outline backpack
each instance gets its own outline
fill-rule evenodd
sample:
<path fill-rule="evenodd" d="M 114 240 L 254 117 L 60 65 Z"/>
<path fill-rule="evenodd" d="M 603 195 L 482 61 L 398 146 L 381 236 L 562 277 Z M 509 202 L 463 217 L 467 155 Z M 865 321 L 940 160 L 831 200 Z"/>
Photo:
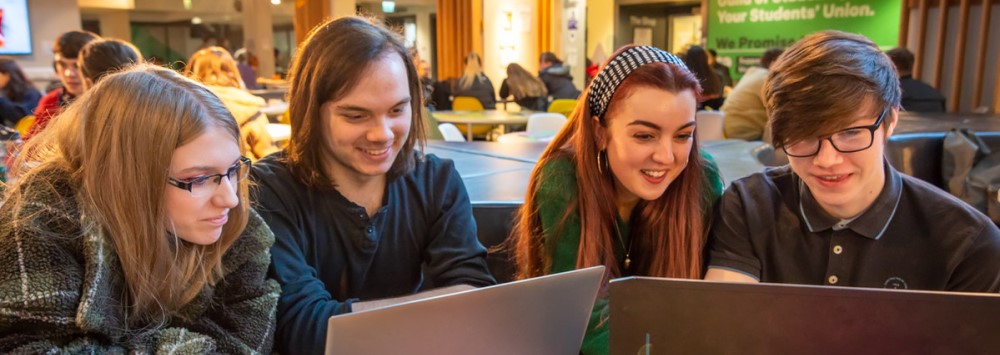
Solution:
<path fill-rule="evenodd" d="M 942 172 L 947 191 L 990 217 L 994 223 L 1000 224 L 1000 150 L 994 151 L 972 130 L 961 128 L 951 130 L 945 135 L 942 160 Z"/>

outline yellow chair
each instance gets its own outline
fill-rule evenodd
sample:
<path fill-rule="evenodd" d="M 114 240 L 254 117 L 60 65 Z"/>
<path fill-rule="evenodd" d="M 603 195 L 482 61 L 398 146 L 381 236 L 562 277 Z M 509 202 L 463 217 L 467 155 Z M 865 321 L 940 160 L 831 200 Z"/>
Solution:
<path fill-rule="evenodd" d="M 24 117 L 17 122 L 14 128 L 18 131 L 21 137 L 25 137 L 28 133 L 34 124 L 35 120 L 35 115 L 30 115 Z"/>
<path fill-rule="evenodd" d="M 559 113 L 566 117 L 570 117 L 572 112 L 575 108 L 577 104 L 577 99 L 555 99 L 549 106 L 547 111 L 551 113 Z"/>
<path fill-rule="evenodd" d="M 453 111 L 485 111 L 485 109 L 481 102 L 476 97 L 458 96 L 453 99 Z M 492 125 L 472 125 L 472 132 L 473 136 L 485 136 L 495 127 Z M 467 125 L 456 125 L 463 134 L 467 136 Z"/>

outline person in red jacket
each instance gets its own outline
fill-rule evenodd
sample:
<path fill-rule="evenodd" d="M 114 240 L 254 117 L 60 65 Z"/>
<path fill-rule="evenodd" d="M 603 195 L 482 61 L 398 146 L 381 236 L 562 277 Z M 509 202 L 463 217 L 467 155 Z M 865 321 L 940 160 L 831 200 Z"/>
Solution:
<path fill-rule="evenodd" d="M 53 47 L 54 59 L 54 69 L 63 86 L 51 91 L 42 97 L 34 112 L 35 120 L 24 140 L 29 139 L 44 129 L 52 118 L 59 114 L 66 105 L 84 92 L 83 81 L 77 65 L 77 61 L 80 50 L 88 43 L 99 38 L 96 34 L 86 31 L 75 30 L 63 33 L 57 39 Z"/>

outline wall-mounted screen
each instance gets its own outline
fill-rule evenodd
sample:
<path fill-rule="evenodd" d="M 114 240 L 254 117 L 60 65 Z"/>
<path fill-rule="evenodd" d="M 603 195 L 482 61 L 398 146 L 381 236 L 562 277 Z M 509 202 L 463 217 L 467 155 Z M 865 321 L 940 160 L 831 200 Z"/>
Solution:
<path fill-rule="evenodd" d="M 21 54 L 30 54 L 32 52 L 27 0 L 0 0 L 0 54 L 12 55 Z"/>

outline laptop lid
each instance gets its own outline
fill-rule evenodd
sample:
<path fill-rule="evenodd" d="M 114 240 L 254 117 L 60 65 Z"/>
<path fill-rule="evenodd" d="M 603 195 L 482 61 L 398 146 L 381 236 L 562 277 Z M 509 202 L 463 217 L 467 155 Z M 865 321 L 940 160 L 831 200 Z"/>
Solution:
<path fill-rule="evenodd" d="M 586 328 L 604 273 L 604 266 L 599 266 L 408 302 L 377 309 L 331 317 L 328 324 L 327 351 L 328 355 L 345 354 L 578 354 Z"/>
<path fill-rule="evenodd" d="M 654 354 L 671 353 L 694 354 L 909 354 L 918 353 L 980 354 L 1000 352 L 1000 295 L 773 284 L 750 284 L 720 283 L 696 280 L 645 278 L 614 279 L 610 285 L 610 345 L 612 354 Z"/>

